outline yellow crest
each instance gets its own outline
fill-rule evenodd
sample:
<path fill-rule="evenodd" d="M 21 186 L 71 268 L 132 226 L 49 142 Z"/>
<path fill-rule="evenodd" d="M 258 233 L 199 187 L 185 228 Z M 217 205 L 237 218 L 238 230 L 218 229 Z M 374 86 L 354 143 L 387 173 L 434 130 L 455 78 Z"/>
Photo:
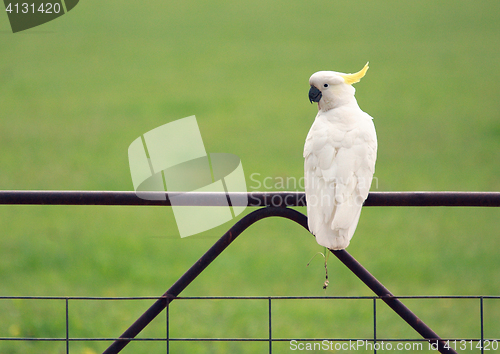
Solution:
<path fill-rule="evenodd" d="M 364 77 L 369 67 L 367 62 L 363 69 L 356 73 L 350 74 L 340 74 L 344 79 L 346 83 L 351 85 L 360 81 L 360 79 Z"/>

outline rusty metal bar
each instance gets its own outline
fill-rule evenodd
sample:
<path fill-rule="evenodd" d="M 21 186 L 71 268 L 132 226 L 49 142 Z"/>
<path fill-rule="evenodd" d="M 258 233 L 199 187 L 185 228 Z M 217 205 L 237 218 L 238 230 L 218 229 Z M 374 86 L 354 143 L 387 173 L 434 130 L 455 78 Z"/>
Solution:
<path fill-rule="evenodd" d="M 215 244 L 157 301 L 133 324 L 114 342 L 102 353 L 107 354 L 117 354 L 134 338 L 172 301 L 238 236 L 252 224 L 264 218 L 275 216 L 283 217 L 296 222 L 308 230 L 307 217 L 303 214 L 295 210 L 286 208 L 261 208 L 245 216 L 226 232 Z M 414 314 L 398 299 L 393 296 L 385 287 L 345 250 L 331 252 L 342 262 L 388 305 L 423 337 L 431 343 L 436 342 L 441 353 L 456 353 L 455 351 L 444 347 L 444 341 Z"/>
<path fill-rule="evenodd" d="M 500 207 L 500 192 L 371 192 L 363 206 L 422 206 L 471 207 Z"/>
<path fill-rule="evenodd" d="M 344 249 L 344 250 L 330 251 L 356 275 L 362 281 L 377 295 L 392 309 L 424 338 L 436 347 L 440 353 L 457 353 L 446 345 L 446 342 L 439 337 L 434 331 L 423 322 L 408 308 L 386 288 L 368 271 Z"/>
<path fill-rule="evenodd" d="M 0 192 L 0 204 L 23 205 L 102 205 L 139 206 L 143 205 L 150 206 L 171 206 L 169 195 L 176 195 L 180 193 L 154 192 L 142 192 L 144 197 L 153 200 L 141 199 L 132 191 L 56 191 L 6 190 Z M 455 207 L 459 206 L 466 207 L 500 207 L 500 192 L 371 192 L 363 206 L 442 206 Z M 268 207 L 281 207 L 306 206 L 305 192 L 236 192 L 226 194 L 225 196 L 246 196 L 247 204 L 233 204 L 233 206 Z M 219 198 L 222 193 L 212 192 L 195 193 L 186 191 L 183 195 L 183 205 L 190 206 L 226 206 L 216 202 L 227 198 Z M 235 202 L 244 198 L 234 198 Z"/>

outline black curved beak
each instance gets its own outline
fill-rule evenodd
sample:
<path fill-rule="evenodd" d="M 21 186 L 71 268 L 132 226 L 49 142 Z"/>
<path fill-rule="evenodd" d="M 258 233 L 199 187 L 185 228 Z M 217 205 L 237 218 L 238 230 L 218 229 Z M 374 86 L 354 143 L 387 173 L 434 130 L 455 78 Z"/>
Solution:
<path fill-rule="evenodd" d="M 310 90 L 309 91 L 309 99 L 311 103 L 315 102 L 319 102 L 322 97 L 322 95 L 321 91 L 314 86 L 311 86 Z"/>

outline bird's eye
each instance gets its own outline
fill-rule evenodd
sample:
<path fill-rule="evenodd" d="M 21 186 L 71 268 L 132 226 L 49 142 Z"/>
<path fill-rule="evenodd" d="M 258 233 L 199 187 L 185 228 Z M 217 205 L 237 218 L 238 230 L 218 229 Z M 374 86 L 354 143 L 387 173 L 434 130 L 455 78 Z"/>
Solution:
<path fill-rule="evenodd" d="M 329 86 L 326 82 L 323 86 L 324 88 L 328 88 Z"/>

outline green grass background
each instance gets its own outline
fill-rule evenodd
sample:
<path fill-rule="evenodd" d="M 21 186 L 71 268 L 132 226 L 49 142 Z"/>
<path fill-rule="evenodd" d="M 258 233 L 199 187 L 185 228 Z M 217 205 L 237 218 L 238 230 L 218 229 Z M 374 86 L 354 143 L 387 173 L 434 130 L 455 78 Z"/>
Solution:
<path fill-rule="evenodd" d="M 127 153 L 129 144 L 143 133 L 176 119 L 196 114 L 207 152 L 234 153 L 241 158 L 249 190 L 301 190 L 293 184 L 280 185 L 281 179 L 298 180 L 303 174 L 302 146 L 317 109 L 308 100 L 308 76 L 319 70 L 355 72 L 370 60 L 368 75 L 356 86 L 359 106 L 374 117 L 380 145 L 373 190 L 384 191 L 500 191 L 500 1 L 262 1 L 177 1 L 83 0 L 65 16 L 33 29 L 12 35 L 6 14 L 0 16 L 0 189 L 87 190 L 132 190 Z M 157 207 L 31 206 L 0 206 L 0 296 L 160 296 L 231 226 L 231 222 L 197 236 L 180 240 L 171 209 Z M 397 295 L 496 295 L 500 294 L 499 210 L 482 208 L 372 208 L 365 208 L 349 252 Z M 183 292 L 183 296 L 228 295 L 372 295 L 370 291 L 334 257 L 329 258 L 330 285 L 326 293 L 321 289 L 324 278 L 323 263 L 318 257 L 306 268 L 307 261 L 321 249 L 304 229 L 286 220 L 268 219 L 253 225 Z M 372 301 L 286 300 L 273 303 L 273 336 L 294 338 L 373 337 Z M 172 303 L 172 337 L 267 337 L 267 302 L 258 301 L 180 301 Z M 64 337 L 64 300 L 0 300 L 0 337 Z M 150 305 L 151 301 L 77 301 L 70 301 L 70 337 L 116 337 Z M 480 338 L 478 300 L 406 300 L 407 304 L 442 337 Z M 267 343 L 187 343 L 171 343 L 173 353 L 266 353 Z M 377 311 L 378 338 L 418 338 L 417 334 L 380 302 Z M 0 353 L 65 353 L 65 343 L 0 341 Z M 485 337 L 500 338 L 500 302 L 485 299 Z M 109 342 L 71 342 L 71 353 L 95 354 L 105 349 Z M 124 353 L 165 352 L 164 342 L 140 342 L 131 344 Z M 165 336 L 165 318 L 162 314 L 141 337 Z M 290 352 L 289 343 L 274 343 L 275 352 Z"/>

